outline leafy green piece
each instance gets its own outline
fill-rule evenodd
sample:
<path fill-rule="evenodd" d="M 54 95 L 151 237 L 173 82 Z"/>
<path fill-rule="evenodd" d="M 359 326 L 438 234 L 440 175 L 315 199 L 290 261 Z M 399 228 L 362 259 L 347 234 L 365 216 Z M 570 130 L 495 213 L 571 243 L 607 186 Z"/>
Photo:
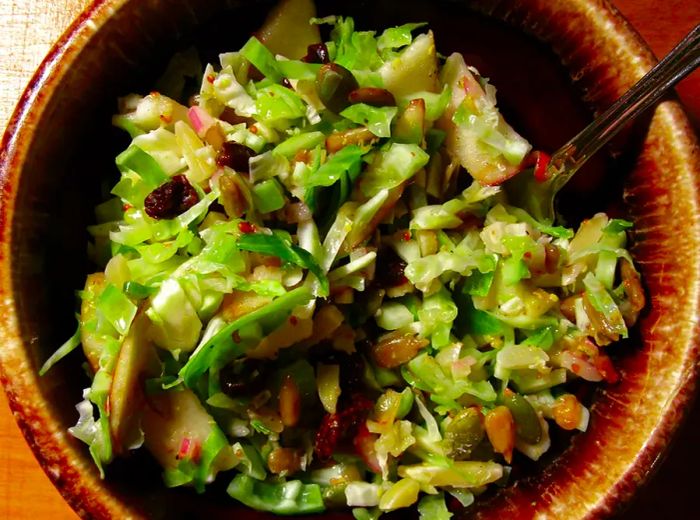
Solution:
<path fill-rule="evenodd" d="M 521 343 L 523 345 L 530 345 L 538 347 L 544 350 L 548 350 L 553 345 L 556 338 L 556 330 L 552 326 L 547 326 L 533 332 L 526 340 Z"/>
<path fill-rule="evenodd" d="M 123 172 L 130 170 L 138 174 L 149 187 L 155 188 L 166 182 L 169 178 L 155 159 L 150 155 L 137 146 L 132 145 L 116 157 L 116 164 L 120 171 Z"/>
<path fill-rule="evenodd" d="M 388 148 L 380 150 L 367 170 L 362 176 L 360 183 L 361 191 L 370 198 L 383 189 L 391 189 L 398 186 L 412 177 L 423 167 L 427 164 L 429 158 L 428 154 L 415 144 L 409 144 L 391 143 Z"/>
<path fill-rule="evenodd" d="M 408 362 L 407 366 L 409 371 L 430 391 L 432 400 L 455 400 L 465 394 L 471 395 L 486 402 L 494 402 L 498 396 L 489 381 L 474 381 L 467 379 L 454 379 L 443 370 L 434 358 L 423 352 Z"/>
<path fill-rule="evenodd" d="M 418 504 L 417 508 L 420 515 L 420 520 L 449 520 L 453 515 L 447 508 L 443 492 L 436 495 L 427 495 L 422 498 Z"/>
<path fill-rule="evenodd" d="M 490 335 L 501 333 L 503 330 L 503 324 L 496 318 L 484 311 L 479 310 L 474 307 L 473 301 L 465 285 L 462 290 L 458 290 L 452 295 L 459 311 L 455 323 L 455 330 L 458 336 L 461 337 L 467 334 Z"/>
<path fill-rule="evenodd" d="M 517 219 L 530 225 L 542 233 L 549 235 L 555 238 L 570 239 L 574 236 L 574 230 L 561 226 L 553 226 L 537 220 L 524 210 L 513 206 L 507 206 L 507 212 L 517 218 Z"/>
<path fill-rule="evenodd" d="M 461 216 L 466 213 L 478 213 L 485 205 L 489 199 L 499 193 L 500 187 L 484 186 L 475 181 L 458 196 L 440 205 L 427 205 L 420 207 L 414 211 L 414 216 L 410 224 L 411 229 L 451 229 L 462 225 L 463 221 Z"/>
<path fill-rule="evenodd" d="M 309 514 L 323 512 L 325 508 L 320 486 L 316 484 L 305 484 L 298 480 L 275 483 L 262 482 L 240 473 L 233 480 L 227 489 L 228 494 L 235 499 L 248 506 L 259 511 L 264 511 L 282 515 L 303 514 Z"/>
<path fill-rule="evenodd" d="M 299 266 L 308 270 L 315 275 L 321 286 L 323 296 L 328 295 L 329 289 L 328 279 L 313 255 L 304 249 L 288 242 L 282 239 L 277 235 L 267 235 L 259 233 L 245 234 L 238 238 L 238 246 L 241 250 L 245 250 L 270 255 L 275 256 L 285 261 Z"/>
<path fill-rule="evenodd" d="M 256 448 L 249 444 L 241 442 L 238 442 L 233 445 L 234 454 L 240 459 L 240 464 L 243 466 L 244 474 L 257 480 L 264 480 L 266 477 L 266 473 L 263 461 L 260 454 Z"/>
<path fill-rule="evenodd" d="M 472 274 L 465 278 L 463 290 L 471 296 L 476 296 L 483 297 L 487 296 L 491 288 L 495 273 L 493 272 L 482 273 L 478 271 L 474 271 Z"/>
<path fill-rule="evenodd" d="M 140 128 L 129 118 L 123 115 L 115 115 L 112 119 L 112 125 L 123 130 L 127 132 L 132 139 L 140 135 L 145 134 L 145 131 Z"/>
<path fill-rule="evenodd" d="M 306 110 L 304 103 L 300 97 L 293 91 L 281 85 L 273 84 L 258 90 L 255 103 L 256 103 L 257 117 L 264 121 L 275 121 L 283 119 L 297 119 L 305 116 Z"/>
<path fill-rule="evenodd" d="M 321 66 L 320 64 L 303 62 L 298 60 L 281 60 L 276 62 L 277 68 L 282 75 L 288 79 L 301 80 L 315 80 L 318 72 Z"/>
<path fill-rule="evenodd" d="M 323 143 L 325 139 L 324 132 L 316 131 L 297 134 L 287 139 L 275 147 L 272 151 L 273 154 L 283 156 L 289 158 L 293 157 L 299 150 L 310 150 Z"/>
<path fill-rule="evenodd" d="M 81 337 L 80 333 L 81 329 L 80 322 L 78 316 L 78 325 L 75 333 L 54 352 L 46 361 L 39 370 L 39 375 L 42 376 L 50 370 L 52 366 L 69 354 L 79 346 L 81 341 Z"/>
<path fill-rule="evenodd" d="M 364 149 L 356 145 L 351 145 L 343 148 L 331 156 L 328 160 L 309 176 L 305 185 L 307 189 L 319 186 L 330 186 L 337 182 L 345 173 L 359 171 L 363 155 L 367 152 Z"/>
<path fill-rule="evenodd" d="M 381 66 L 383 61 L 378 51 L 377 41 L 373 32 L 356 32 L 354 29 L 354 20 L 348 16 L 347 18 L 339 17 L 335 21 L 335 26 L 331 33 L 331 38 L 335 48 L 335 53 L 334 62 L 350 70 L 374 70 Z"/>
<path fill-rule="evenodd" d="M 273 54 L 253 35 L 241 49 L 240 53 L 262 73 L 262 74 L 275 83 L 280 82 L 284 77 L 278 66 L 278 63 Z"/>
<path fill-rule="evenodd" d="M 284 316 L 291 312 L 296 306 L 308 303 L 314 297 L 307 287 L 299 287 L 282 295 L 267 305 L 235 320 L 228 324 L 207 341 L 198 347 L 178 374 L 191 389 L 217 358 L 222 354 L 226 354 L 233 359 L 242 355 L 251 345 L 244 342 L 238 342 L 233 338 L 233 334 L 248 325 L 256 323 L 260 320 L 272 316 Z"/>
<path fill-rule="evenodd" d="M 409 23 L 403 25 L 386 29 L 377 39 L 377 46 L 380 51 L 387 49 L 397 49 L 411 44 L 413 38 L 411 33 L 416 29 L 427 25 L 427 23 Z"/>
<path fill-rule="evenodd" d="M 399 100 L 400 107 L 403 108 L 412 100 L 417 99 L 423 99 L 425 104 L 425 119 L 428 121 L 435 121 L 440 118 L 445 111 L 449 103 L 451 96 L 451 90 L 448 85 L 445 85 L 441 93 L 427 92 L 428 91 L 414 93 L 407 97 Z"/>
<path fill-rule="evenodd" d="M 614 334 L 618 334 L 624 338 L 628 337 L 628 331 L 623 317 L 619 308 L 613 298 L 600 281 L 596 278 L 594 274 L 589 272 L 583 279 L 585 290 L 588 300 L 595 310 L 601 313 L 606 319 L 610 327 L 610 332 Z"/>
<path fill-rule="evenodd" d="M 352 145 L 344 148 L 332 156 L 309 176 L 305 184 L 306 189 L 304 199 L 306 203 L 316 216 L 319 228 L 323 232 L 327 231 L 329 227 L 336 217 L 341 207 L 348 199 L 352 191 L 354 184 L 360 173 L 362 165 L 362 157 L 366 151 L 356 145 Z M 324 186 L 330 186 L 330 188 L 323 189 Z"/>
<path fill-rule="evenodd" d="M 382 138 L 387 138 L 391 136 L 391 123 L 398 111 L 398 107 L 376 107 L 361 103 L 357 103 L 343 110 L 340 115 L 360 125 L 364 125 L 376 136 Z"/>
<path fill-rule="evenodd" d="M 603 232 L 606 233 L 615 234 L 623 232 L 633 227 L 633 223 L 629 221 L 622 219 L 611 219 L 607 225 L 603 228 Z"/>
<path fill-rule="evenodd" d="M 118 288 L 111 284 L 108 284 L 100 295 L 97 300 L 96 308 L 114 328 L 120 335 L 125 335 L 128 331 L 132 321 L 135 316 L 138 308 Z"/>
<path fill-rule="evenodd" d="M 272 178 L 255 185 L 252 189 L 253 198 L 256 210 L 262 213 L 268 213 L 279 210 L 284 207 L 286 201 L 283 188 L 278 181 Z"/>

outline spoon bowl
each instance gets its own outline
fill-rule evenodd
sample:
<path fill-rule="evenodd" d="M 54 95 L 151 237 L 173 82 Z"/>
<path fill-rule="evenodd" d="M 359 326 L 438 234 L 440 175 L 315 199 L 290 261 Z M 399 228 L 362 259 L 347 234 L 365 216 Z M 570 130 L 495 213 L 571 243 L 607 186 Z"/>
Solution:
<path fill-rule="evenodd" d="M 688 33 L 677 46 L 604 112 L 579 133 L 555 152 L 545 165 L 539 155 L 534 169 L 520 174 L 506 184 L 506 190 L 516 206 L 526 209 L 536 220 L 552 224 L 556 218 L 555 203 L 557 194 L 579 170 L 587 160 L 614 137 L 624 127 L 654 104 L 668 91 L 700 65 L 700 23 Z"/>

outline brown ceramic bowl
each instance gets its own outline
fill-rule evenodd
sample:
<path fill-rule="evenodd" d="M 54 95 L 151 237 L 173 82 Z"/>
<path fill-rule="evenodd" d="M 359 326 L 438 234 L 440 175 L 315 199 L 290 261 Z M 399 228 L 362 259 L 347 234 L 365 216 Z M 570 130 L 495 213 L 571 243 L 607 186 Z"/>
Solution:
<path fill-rule="evenodd" d="M 98 0 L 68 31 L 41 66 L 24 95 L 4 137 L 1 159 L 0 266 L 1 379 L 21 428 L 50 479 L 80 516 L 100 518 L 158 518 L 229 517 L 237 508 L 218 485 L 201 497 L 186 489 L 164 490 L 156 467 L 146 455 L 115 463 L 102 482 L 84 447 L 65 433 L 77 418 L 73 407 L 87 383 L 77 352 L 42 379 L 36 368 L 73 331 L 74 289 L 81 286 L 87 270 L 85 229 L 104 180 L 114 177 L 113 157 L 125 143 L 108 127 L 117 96 L 133 91 L 147 91 L 171 52 L 195 40 L 205 54 L 238 47 L 260 23 L 270 2 L 225 0 Z M 558 440 L 559 449 L 540 465 L 516 464 L 515 484 L 478 502 L 467 514 L 479 518 L 597 518 L 617 512 L 648 476 L 683 417 L 695 390 L 700 266 L 699 154 L 695 139 L 679 104 L 668 100 L 580 173 L 562 204 L 572 220 L 603 208 L 630 216 L 636 223 L 634 254 L 644 276 L 650 304 L 631 340 L 614 348 L 623 378 L 618 385 L 595 392 L 589 432 Z M 499 87 L 499 101 L 511 123 L 539 148 L 554 150 L 636 81 L 655 61 L 650 51 L 614 8 L 603 0 L 544 0 L 404 1 L 360 0 L 351 3 L 320 2 L 322 13 L 354 14 L 361 26 L 374 27 L 427 19 L 434 26 L 442 53 L 459 50 Z"/>

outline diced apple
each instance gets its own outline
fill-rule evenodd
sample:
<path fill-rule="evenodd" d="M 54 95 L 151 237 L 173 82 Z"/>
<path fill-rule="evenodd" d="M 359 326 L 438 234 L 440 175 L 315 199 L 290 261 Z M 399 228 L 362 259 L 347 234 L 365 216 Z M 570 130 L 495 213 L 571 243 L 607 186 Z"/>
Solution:
<path fill-rule="evenodd" d="M 422 91 L 439 92 L 438 75 L 438 64 L 433 32 L 428 32 L 417 37 L 397 58 L 384 64 L 379 70 L 384 83 L 384 87 L 396 97 L 406 97 L 413 93 Z"/>
<path fill-rule="evenodd" d="M 282 0 L 270 13 L 262 27 L 257 34 L 258 39 L 274 54 L 282 55 L 290 59 L 299 59 L 306 55 L 308 46 L 321 41 L 318 25 L 308 23 L 310 19 L 316 16 L 316 9 L 312 0 Z"/>
<path fill-rule="evenodd" d="M 109 395 L 110 411 L 109 419 L 114 451 L 118 453 L 123 453 L 136 443 L 140 435 L 139 430 L 140 422 L 144 401 L 144 390 L 143 386 L 145 378 L 158 376 L 160 372 L 160 362 L 153 346 L 147 338 L 148 319 L 144 313 L 139 313 L 135 318 L 127 335 L 124 339 L 118 355 Z"/>
<path fill-rule="evenodd" d="M 486 93 L 467 66 L 461 54 L 453 53 L 446 61 L 441 73 L 441 81 L 451 88 L 452 96 L 448 106 L 436 125 L 447 133 L 446 146 L 449 154 L 458 160 L 473 178 L 486 185 L 497 185 L 516 174 L 521 169 L 518 164 L 511 164 L 502 154 L 496 154 L 485 148 L 485 144 L 480 142 L 477 133 L 463 125 L 458 125 L 453 122 L 453 115 L 466 99 L 477 107 L 490 102 L 486 98 Z M 500 114 L 498 114 L 497 130 L 507 139 L 516 140 L 521 143 L 524 149 L 529 149 L 529 144 L 508 125 Z"/>
<path fill-rule="evenodd" d="M 232 321 L 238 318 L 256 310 L 270 303 L 273 300 L 268 296 L 260 295 L 252 291 L 241 291 L 235 290 L 230 293 L 225 295 L 222 304 L 220 311 L 221 316 L 227 321 Z"/>

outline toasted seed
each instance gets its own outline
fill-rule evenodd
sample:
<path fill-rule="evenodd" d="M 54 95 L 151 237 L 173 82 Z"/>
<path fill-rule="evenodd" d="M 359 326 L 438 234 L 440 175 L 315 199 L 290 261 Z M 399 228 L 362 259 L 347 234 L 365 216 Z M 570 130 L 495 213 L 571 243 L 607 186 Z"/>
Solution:
<path fill-rule="evenodd" d="M 279 412 L 284 426 L 288 427 L 295 426 L 298 422 L 300 417 L 301 399 L 298 387 L 292 376 L 288 374 L 284 379 L 280 389 L 279 400 Z"/>
<path fill-rule="evenodd" d="M 556 422 L 562 429 L 569 430 L 575 429 L 579 424 L 581 420 L 582 410 L 582 406 L 576 397 L 571 394 L 565 394 L 556 399 L 552 412 Z"/>
<path fill-rule="evenodd" d="M 513 392 L 508 392 L 504 398 L 503 403 L 510 411 L 515 422 L 516 428 L 516 435 L 528 444 L 536 444 L 541 440 L 542 434 L 542 430 L 538 415 L 528 400 L 521 395 Z"/>
<path fill-rule="evenodd" d="M 373 359 L 377 365 L 383 368 L 395 368 L 411 360 L 417 355 L 418 351 L 428 345 L 429 341 L 423 338 L 397 331 L 383 336 L 371 349 L 371 354 Z"/>
<path fill-rule="evenodd" d="M 350 104 L 348 97 L 351 92 L 359 87 L 357 81 L 349 70 L 335 63 L 329 63 L 321 66 L 316 79 L 316 88 L 319 98 L 326 108 L 335 113 L 339 113 Z"/>
<path fill-rule="evenodd" d="M 592 328 L 595 333 L 593 335 L 597 344 L 603 346 L 619 340 L 620 336 L 615 327 L 615 326 L 606 315 L 596 309 L 589 299 L 588 294 L 584 292 L 583 299 L 583 305 L 587 315 L 590 320 Z"/>
<path fill-rule="evenodd" d="M 290 448 L 286 448 L 278 447 L 270 452 L 267 461 L 268 467 L 273 474 L 284 475 L 290 475 L 295 473 L 301 469 L 302 462 L 302 458 L 298 450 Z"/>
<path fill-rule="evenodd" d="M 462 410 L 455 416 L 446 428 L 445 434 L 445 438 L 450 447 L 450 456 L 455 460 L 465 460 L 469 459 L 473 450 L 480 444 L 483 439 L 485 434 L 482 415 L 476 407 L 471 407 Z"/>
<path fill-rule="evenodd" d="M 582 296 L 579 293 L 574 295 L 570 296 L 561 301 L 560 306 L 560 310 L 563 315 L 570 321 L 574 323 L 576 322 L 576 312 L 575 310 L 576 300 Z"/>
<path fill-rule="evenodd" d="M 248 206 L 247 201 L 235 177 L 235 174 L 223 173 L 219 178 L 219 187 L 221 195 L 221 199 L 226 213 L 230 218 L 240 218 L 244 213 Z"/>
<path fill-rule="evenodd" d="M 378 140 L 378 139 L 371 131 L 364 127 L 360 127 L 332 133 L 326 139 L 326 148 L 329 153 L 334 153 L 345 147 L 345 146 L 354 145 L 366 146 Z"/>
<path fill-rule="evenodd" d="M 392 511 L 401 508 L 409 507 L 417 501 L 420 490 L 420 484 L 415 480 L 408 478 L 404 478 L 392 485 L 381 497 L 379 503 L 379 509 L 383 511 Z"/>
<path fill-rule="evenodd" d="M 559 248 L 551 244 L 545 244 L 545 269 L 547 273 L 553 273 L 557 271 L 559 264 L 560 256 L 560 252 Z"/>
<path fill-rule="evenodd" d="M 396 106 L 396 102 L 392 93 L 385 89 L 370 87 L 362 87 L 354 90 L 349 93 L 348 98 L 351 104 L 362 103 L 376 107 L 389 106 Z"/>
<path fill-rule="evenodd" d="M 509 464 L 512 460 L 512 454 L 515 443 L 516 432 L 513 417 L 509 409 L 505 406 L 498 406 L 489 412 L 485 417 L 485 428 L 487 436 L 495 451 L 502 454 Z"/>

